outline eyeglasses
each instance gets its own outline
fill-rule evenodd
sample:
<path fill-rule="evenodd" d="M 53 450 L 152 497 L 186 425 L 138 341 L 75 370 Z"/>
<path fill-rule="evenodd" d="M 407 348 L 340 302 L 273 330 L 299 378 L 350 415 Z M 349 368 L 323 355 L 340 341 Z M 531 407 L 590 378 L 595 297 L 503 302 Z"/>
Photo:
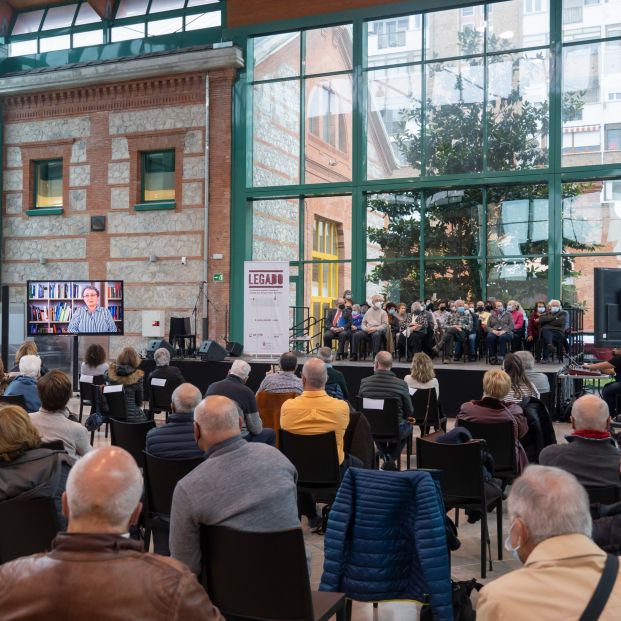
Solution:
<path fill-rule="evenodd" d="M 92 294 L 84 294 L 83 297 L 86 298 L 96 298 L 98 297 L 96 293 L 95 295 L 94 293 Z"/>

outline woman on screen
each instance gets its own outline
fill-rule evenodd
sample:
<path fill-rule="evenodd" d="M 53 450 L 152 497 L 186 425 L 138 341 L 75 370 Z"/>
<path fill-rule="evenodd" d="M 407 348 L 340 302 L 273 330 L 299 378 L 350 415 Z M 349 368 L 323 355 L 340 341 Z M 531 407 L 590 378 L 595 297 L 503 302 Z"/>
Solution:
<path fill-rule="evenodd" d="M 103 333 L 117 333 L 117 328 L 113 318 L 108 309 L 99 305 L 99 290 L 91 285 L 87 285 L 83 291 L 83 298 L 86 305 L 76 310 L 67 328 L 67 333 L 88 333 L 92 334 Z"/>

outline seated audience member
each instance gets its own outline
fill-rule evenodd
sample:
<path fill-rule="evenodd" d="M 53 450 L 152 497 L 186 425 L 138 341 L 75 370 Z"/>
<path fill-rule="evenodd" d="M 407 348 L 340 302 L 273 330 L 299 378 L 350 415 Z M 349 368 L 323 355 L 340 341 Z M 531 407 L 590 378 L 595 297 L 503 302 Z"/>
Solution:
<path fill-rule="evenodd" d="M 361 344 L 370 342 L 372 346 L 373 355 L 376 355 L 387 341 L 389 328 L 388 315 L 382 308 L 383 297 L 378 294 L 372 295 L 372 307 L 367 310 L 363 318 L 361 325 L 361 329 L 356 331 L 352 337 L 352 352 L 350 359 L 355 361 L 359 358 Z"/>
<path fill-rule="evenodd" d="M 516 352 L 520 350 L 522 346 L 522 342 L 526 335 L 526 318 L 523 310 L 519 302 L 515 300 L 509 300 L 507 304 L 507 310 L 511 315 L 513 319 L 514 325 L 512 345 L 512 351 Z"/>
<path fill-rule="evenodd" d="M 486 343 L 489 359 L 491 364 L 501 364 L 506 354 L 507 344 L 511 342 L 513 338 L 513 317 L 504 307 L 502 301 L 496 301 L 494 310 L 488 319 L 487 324 Z"/>
<path fill-rule="evenodd" d="M 523 567 L 488 583 L 480 592 L 477 604 L 477 621 L 561 619 L 578 619 L 586 608 L 602 575 L 606 555 L 591 539 L 592 522 L 587 494 L 575 477 L 560 469 L 532 465 L 524 473 L 512 486 L 508 501 L 510 528 L 505 544 L 506 549 L 523 563 Z M 615 621 L 621 617 L 621 579 L 618 574 L 610 596 L 599 618 L 600 621 Z"/>
<path fill-rule="evenodd" d="M 418 353 L 422 350 L 424 342 L 427 336 L 427 332 L 429 325 L 429 313 L 422 307 L 421 303 L 417 301 L 412 304 L 410 322 L 407 329 L 406 336 L 406 348 L 403 354 L 407 353 L 407 361 L 410 362 L 414 354 Z"/>
<path fill-rule="evenodd" d="M 20 395 L 24 397 L 27 412 L 36 412 L 41 406 L 41 404 L 37 390 L 37 379 L 40 374 L 41 360 L 38 355 L 23 355 L 20 360 L 20 374 L 15 377 L 6 388 L 4 394 L 5 396 Z"/>
<path fill-rule="evenodd" d="M 521 362 L 526 376 L 541 395 L 550 392 L 550 386 L 548 378 L 544 373 L 535 371 L 535 360 L 533 355 L 530 351 L 524 350 L 516 351 L 514 355 L 518 357 Z"/>
<path fill-rule="evenodd" d="M 126 347 L 120 353 L 115 362 L 111 363 L 109 368 L 104 375 L 106 383 L 110 385 L 122 385 L 125 401 L 127 421 L 131 422 L 137 422 L 144 421 L 146 417 L 142 408 L 144 397 L 144 372 L 139 368 L 140 364 L 140 359 L 136 351 L 130 347 Z M 104 399 L 104 410 L 106 409 Z"/>
<path fill-rule="evenodd" d="M 585 486 L 605 486 L 614 485 L 621 486 L 621 452 L 609 432 L 610 417 L 606 403 L 596 395 L 589 394 L 581 397 L 574 402 L 571 412 L 571 422 L 573 433 L 566 437 L 567 443 L 554 445 L 544 448 L 540 455 L 539 460 L 542 465 L 558 467 L 571 473 Z"/>
<path fill-rule="evenodd" d="M 503 362 L 503 369 L 509 376 L 511 380 L 511 388 L 504 401 L 520 404 L 524 398 L 529 397 L 539 398 L 540 394 L 538 390 L 526 375 L 520 358 L 516 354 L 508 353 Z"/>
<path fill-rule="evenodd" d="M 137 523 L 142 507 L 141 498 L 143 486 L 142 476 L 133 458 L 120 447 L 105 447 L 93 451 L 72 468 L 67 481 L 67 489 L 63 497 L 63 509 L 69 521 L 67 531 L 57 535 L 49 552 L 21 558 L 0 566 L 0 608 L 4 619 L 62 619 L 66 621 L 82 621 L 87 618 L 95 618 L 99 621 L 112 621 L 118 619 L 148 619 L 152 621 L 179 619 L 186 621 L 225 621 L 193 574 L 182 564 L 170 558 L 143 552 L 143 543 L 125 537 L 131 525 Z"/>
<path fill-rule="evenodd" d="M 539 318 L 543 357 L 543 362 L 547 362 L 551 356 L 553 357 L 557 349 L 561 352 L 563 351 L 565 335 L 568 324 L 568 313 L 562 309 L 560 301 L 554 299 L 550 301 L 548 310 Z"/>
<path fill-rule="evenodd" d="M 615 381 L 606 384 L 602 391 L 602 397 L 607 404 L 609 409 L 610 416 L 614 418 L 618 415 L 616 404 L 617 395 L 621 395 L 621 348 L 613 348 L 611 360 L 585 364 L 583 366 L 588 369 L 598 370 L 603 373 L 615 376 Z"/>
<path fill-rule="evenodd" d="M 279 362 L 280 370 L 275 372 L 268 372 L 259 387 L 256 393 L 264 391 L 274 393 L 286 393 L 293 392 L 299 394 L 303 392 L 302 381 L 295 373 L 298 364 L 297 355 L 294 351 L 283 353 L 280 357 Z"/>
<path fill-rule="evenodd" d="M 449 351 L 449 357 L 454 346 L 453 356 L 453 360 L 457 361 L 461 360 L 462 350 L 469 341 L 469 336 L 473 329 L 473 318 L 471 314 L 467 312 L 463 300 L 457 299 L 453 310 L 446 321 L 443 335 L 440 341 L 433 351 L 435 355 L 446 345 Z"/>
<path fill-rule="evenodd" d="M 92 449 L 86 428 L 74 420 L 68 418 L 71 414 L 67 408 L 68 403 L 72 396 L 72 383 L 64 372 L 57 370 L 52 370 L 38 380 L 37 387 L 41 402 L 41 409 L 37 412 L 30 414 L 31 421 L 40 433 L 43 442 L 62 441 L 69 458 L 70 463 L 74 463 L 80 456 L 84 455 Z"/>
<path fill-rule="evenodd" d="M 527 342 L 529 349 L 533 349 L 539 340 L 541 327 L 540 322 L 541 317 L 546 311 L 546 303 L 542 300 L 538 300 L 535 304 L 528 320 L 527 333 Z"/>
<path fill-rule="evenodd" d="M 260 443 L 247 443 L 240 435 L 240 419 L 236 403 L 225 396 L 207 396 L 196 408 L 194 414 L 195 437 L 200 448 L 206 455 L 205 461 L 177 483 L 173 496 L 170 533 L 170 547 L 172 556 L 184 563 L 197 575 L 201 569 L 200 538 L 199 524 L 221 525 L 242 531 L 262 532 L 287 530 L 300 527 L 297 505 L 296 470 L 280 451 Z"/>
<path fill-rule="evenodd" d="M 373 375 L 363 378 L 360 383 L 359 394 L 360 398 L 383 399 L 396 399 L 398 404 L 401 417 L 400 426 L 401 443 L 378 443 L 378 447 L 384 460 L 383 470 L 397 470 L 396 460 L 400 459 L 401 450 L 412 431 L 412 426 L 408 419 L 413 416 L 413 407 L 407 384 L 395 375 L 392 369 L 393 358 L 389 352 L 381 351 L 374 358 L 374 371 Z"/>
<path fill-rule="evenodd" d="M 520 407 L 516 404 L 504 402 L 511 388 L 511 380 L 507 373 L 501 370 L 490 370 L 485 373 L 483 379 L 483 398 L 479 400 L 473 400 L 462 404 L 457 419 L 473 422 L 494 424 L 509 421 L 513 423 L 517 467 L 519 475 L 528 463 L 526 454 L 519 440 L 523 436 L 528 432 L 528 425 Z"/>
<path fill-rule="evenodd" d="M 22 357 L 26 355 L 31 355 L 38 356 L 38 349 L 36 343 L 33 341 L 24 341 L 16 353 L 14 365 L 9 374 L 11 377 L 15 377 L 20 373 L 19 368 L 19 364 Z M 49 371 L 42 361 L 39 375 L 42 376 Z"/>
<path fill-rule="evenodd" d="M 4 364 L 0 358 L 0 395 L 3 395 L 7 387 L 11 380 L 10 376 L 7 374 L 5 372 Z"/>
<path fill-rule="evenodd" d="M 80 375 L 101 376 L 105 374 L 109 367 L 108 363 L 106 361 L 106 354 L 104 348 L 98 344 L 91 344 L 87 349 L 85 356 L 85 360 L 81 363 Z"/>
<path fill-rule="evenodd" d="M 331 349 L 325 347 L 319 349 L 317 353 L 317 357 L 324 362 L 327 370 L 327 380 L 325 388 L 328 395 L 334 397 L 344 400 L 348 400 L 349 397 L 346 380 L 342 372 L 334 368 L 332 362 L 332 358 L 333 354 Z"/>
<path fill-rule="evenodd" d="M 336 299 L 336 307 L 330 310 L 327 315 L 325 321 L 325 327 L 323 335 L 323 346 L 331 348 L 333 339 L 338 339 L 338 355 L 342 358 L 345 348 L 345 344 L 349 341 L 351 334 L 352 314 L 351 310 L 345 303 L 343 298 Z"/>
<path fill-rule="evenodd" d="M 41 447 L 41 436 L 31 421 L 29 416 L 22 408 L 12 405 L 5 405 L 0 408 L 0 501 L 23 498 L 43 498 L 48 497 L 54 499 L 61 524 L 65 525 L 61 507 L 61 500 L 70 466 L 66 453 Z"/>
<path fill-rule="evenodd" d="M 476 304 L 475 311 L 479 319 L 479 321 L 482 331 L 485 332 L 487 326 L 487 322 L 491 313 L 487 310 L 483 301 L 478 301 Z"/>
<path fill-rule="evenodd" d="M 414 355 L 411 365 L 410 374 L 406 375 L 404 379 L 409 389 L 435 389 L 436 395 L 439 399 L 439 384 L 436 378 L 432 361 L 427 354 L 420 352 Z"/>
<path fill-rule="evenodd" d="M 166 380 L 166 387 L 173 390 L 185 382 L 183 375 L 178 367 L 170 365 L 171 356 L 169 351 L 165 348 L 158 348 L 154 353 L 154 360 L 156 367 L 149 375 L 147 379 L 148 386 L 151 387 L 151 379 L 162 379 Z"/>
<path fill-rule="evenodd" d="M 396 331 L 393 336 L 395 347 L 400 356 L 405 356 L 407 337 L 409 333 L 409 327 L 412 321 L 412 315 L 407 310 L 407 305 L 401 302 L 398 307 L 397 314 L 395 318 L 396 324 Z"/>
<path fill-rule="evenodd" d="M 171 412 L 165 425 L 151 429 L 146 435 L 146 451 L 153 456 L 165 459 L 177 460 L 203 458 L 204 454 L 197 445 L 194 435 L 193 422 L 194 410 L 201 400 L 202 396 L 198 388 L 190 383 L 183 383 L 174 390 L 171 397 Z"/>
<path fill-rule="evenodd" d="M 251 368 L 247 362 L 238 359 L 234 361 L 225 379 L 212 383 L 206 392 L 205 397 L 215 395 L 225 396 L 234 401 L 240 409 L 241 429 L 241 435 L 246 441 L 264 443 L 275 446 L 276 438 L 274 429 L 264 428 L 259 414 L 254 392 L 245 385 L 250 374 Z"/>

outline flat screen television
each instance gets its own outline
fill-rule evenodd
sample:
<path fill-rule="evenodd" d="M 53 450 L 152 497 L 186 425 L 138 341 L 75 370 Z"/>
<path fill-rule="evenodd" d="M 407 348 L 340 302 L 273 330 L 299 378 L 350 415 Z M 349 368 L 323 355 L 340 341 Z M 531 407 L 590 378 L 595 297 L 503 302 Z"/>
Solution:
<path fill-rule="evenodd" d="M 117 280 L 100 281 L 58 280 L 27 280 L 27 334 L 31 336 L 48 335 L 100 335 L 113 334 L 120 335 L 124 333 L 123 281 Z"/>

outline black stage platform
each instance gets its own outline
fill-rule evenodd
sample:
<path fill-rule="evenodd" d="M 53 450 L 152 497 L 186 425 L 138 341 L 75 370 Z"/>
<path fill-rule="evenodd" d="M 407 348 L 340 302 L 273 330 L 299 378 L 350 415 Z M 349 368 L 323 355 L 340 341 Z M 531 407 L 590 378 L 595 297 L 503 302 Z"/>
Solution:
<path fill-rule="evenodd" d="M 491 368 L 499 368 L 479 362 L 467 363 L 459 362 L 444 365 L 440 363 L 434 364 L 436 373 L 440 386 L 440 400 L 445 414 L 454 417 L 458 412 L 461 404 L 469 400 L 482 398 L 482 379 L 485 372 Z M 187 381 L 193 383 L 204 393 L 210 384 L 225 377 L 234 359 L 228 358 L 220 362 L 204 362 L 197 359 L 188 358 L 184 359 L 172 359 L 171 364 L 178 367 Z M 357 393 L 361 379 L 373 373 L 372 361 L 352 362 L 344 361 L 333 364 L 345 375 L 352 400 Z M 256 392 L 267 371 L 271 369 L 271 362 L 264 359 L 259 360 L 243 357 L 251 366 L 252 370 L 247 385 Z M 545 373 L 548 377 L 553 394 L 556 383 L 556 376 L 562 365 L 536 365 L 536 370 Z M 409 364 L 395 362 L 393 369 L 396 375 L 402 378 L 409 373 Z M 143 360 L 141 367 L 147 374 L 155 368 L 154 360 Z"/>

